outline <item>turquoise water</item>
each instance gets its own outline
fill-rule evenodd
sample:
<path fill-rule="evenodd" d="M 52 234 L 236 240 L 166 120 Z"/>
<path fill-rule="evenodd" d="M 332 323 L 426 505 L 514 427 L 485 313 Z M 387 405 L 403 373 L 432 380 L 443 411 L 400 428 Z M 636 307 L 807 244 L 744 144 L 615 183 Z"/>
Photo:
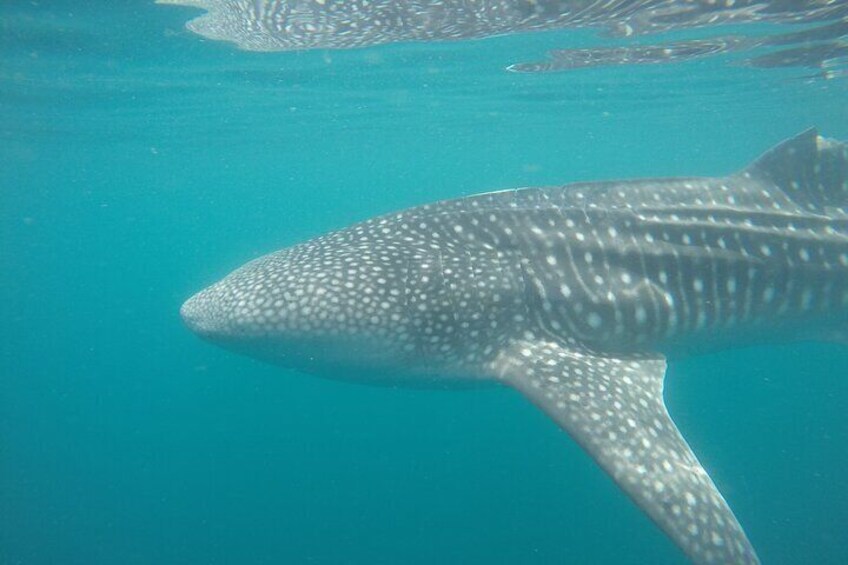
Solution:
<path fill-rule="evenodd" d="M 250 258 L 370 216 L 425 202 L 500 188 L 623 177 L 727 174 L 777 142 L 815 124 L 827 136 L 848 140 L 845 80 L 803 80 L 803 69 L 749 69 L 722 59 L 639 67 L 616 67 L 537 75 L 504 72 L 515 61 L 538 59 L 548 49 L 601 43 L 590 31 L 548 32 L 457 43 L 392 45 L 346 52 L 248 53 L 192 35 L 181 27 L 197 11 L 137 3 L 8 3 L 0 7 L 0 313 L 0 564 L 258 563 L 681 563 L 680 552 L 555 425 L 514 392 L 498 389 L 450 392 L 372 388 L 322 380 L 262 364 L 204 344 L 183 327 L 177 311 L 183 299 Z M 848 558 L 848 501 L 847 348 L 833 344 L 799 344 L 723 353 L 679 362 L 670 367 L 666 395 L 673 417 L 735 510 L 764 563 L 844 563 Z"/>

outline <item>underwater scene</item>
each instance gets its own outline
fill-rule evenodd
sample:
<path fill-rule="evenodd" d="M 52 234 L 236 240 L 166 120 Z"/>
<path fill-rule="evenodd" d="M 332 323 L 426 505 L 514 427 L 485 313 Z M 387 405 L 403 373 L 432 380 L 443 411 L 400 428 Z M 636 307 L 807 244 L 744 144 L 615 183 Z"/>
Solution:
<path fill-rule="evenodd" d="M 674 564 L 693 563 L 848 564 L 848 179 L 848 2 L 833 0 L 137 0 L 103 2 L 7 0 L 0 8 L 0 564 Z"/>

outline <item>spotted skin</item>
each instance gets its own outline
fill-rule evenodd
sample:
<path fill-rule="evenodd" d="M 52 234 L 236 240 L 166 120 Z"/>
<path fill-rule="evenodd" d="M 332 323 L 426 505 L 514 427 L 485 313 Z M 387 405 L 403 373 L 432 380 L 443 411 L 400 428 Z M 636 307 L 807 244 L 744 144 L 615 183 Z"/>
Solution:
<path fill-rule="evenodd" d="M 195 7 L 206 12 L 186 23 L 188 29 L 207 38 L 233 42 L 243 49 L 257 51 L 279 51 L 320 48 L 345 49 L 399 42 L 461 40 L 520 32 L 566 28 L 600 27 L 622 36 L 734 23 L 768 22 L 789 24 L 832 21 L 836 27 L 848 13 L 848 9 L 838 0 L 789 0 L 776 4 L 769 0 L 737 0 L 722 2 L 710 0 L 287 0 L 155 0 L 159 3 Z M 837 27 L 808 30 L 804 36 L 783 35 L 784 44 L 813 39 L 831 39 L 844 35 L 844 29 Z M 672 51 L 666 57 L 673 60 L 704 50 L 704 42 L 699 47 L 670 44 Z M 621 53 L 622 57 L 612 57 L 602 48 L 597 55 L 607 60 L 628 59 L 633 53 Z M 711 50 L 721 52 L 730 43 L 739 43 L 739 39 L 729 39 L 722 45 L 711 44 Z"/>
<path fill-rule="evenodd" d="M 727 504 L 669 417 L 662 399 L 663 378 L 666 364 L 662 359 L 627 360 L 599 357 L 567 349 L 556 342 L 516 342 L 492 363 L 492 371 L 522 392 L 562 426 L 612 477 L 616 482 L 695 562 L 749 564 L 758 562 L 755 552 Z"/>
<path fill-rule="evenodd" d="M 794 66 L 821 67 L 826 76 L 838 76 L 826 63 L 845 55 L 844 40 L 848 8 L 842 0 L 632 0 L 155 0 L 159 3 L 198 7 L 206 12 L 186 23 L 188 30 L 210 39 L 232 42 L 242 49 L 254 51 L 282 51 L 312 49 L 350 49 L 402 42 L 465 40 L 513 33 L 570 28 L 599 28 L 621 37 L 693 28 L 762 22 L 781 24 L 813 24 L 802 31 L 755 37 L 721 36 L 691 41 L 673 41 L 655 45 L 635 45 L 581 49 L 560 49 L 549 52 L 549 61 L 520 63 L 507 67 L 514 72 L 548 72 L 603 65 L 650 64 L 684 61 L 716 54 L 770 47 L 769 52 L 748 62 L 756 66 Z"/>
<path fill-rule="evenodd" d="M 848 147 L 809 130 L 771 150 L 742 172 L 721 178 L 662 179 L 575 184 L 562 187 L 516 189 L 430 204 L 369 220 L 252 261 L 185 302 L 181 312 L 189 328 L 215 343 L 280 364 L 329 377 L 413 385 L 496 381 L 520 390 L 570 434 L 695 563 L 757 563 L 757 556 L 728 506 L 675 427 L 664 406 L 662 392 L 666 358 L 754 343 L 844 336 L 848 327 Z"/>

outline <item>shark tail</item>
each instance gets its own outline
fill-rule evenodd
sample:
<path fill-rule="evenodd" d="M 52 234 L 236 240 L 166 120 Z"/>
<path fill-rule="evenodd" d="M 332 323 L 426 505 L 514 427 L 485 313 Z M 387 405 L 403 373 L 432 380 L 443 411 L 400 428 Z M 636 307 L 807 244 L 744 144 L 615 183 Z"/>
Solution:
<path fill-rule="evenodd" d="M 826 213 L 828 208 L 837 208 L 848 212 L 848 144 L 820 136 L 815 128 L 811 128 L 779 144 L 764 154 L 745 170 L 743 174 L 769 181 L 783 191 L 794 201 L 808 209 Z"/>

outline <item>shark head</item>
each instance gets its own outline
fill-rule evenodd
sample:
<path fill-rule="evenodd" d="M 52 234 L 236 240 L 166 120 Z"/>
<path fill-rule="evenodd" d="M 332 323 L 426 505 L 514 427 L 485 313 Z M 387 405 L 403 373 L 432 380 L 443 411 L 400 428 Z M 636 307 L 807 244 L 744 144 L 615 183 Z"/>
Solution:
<path fill-rule="evenodd" d="M 273 253 L 250 262 L 190 298 L 183 304 L 180 313 L 187 326 L 201 337 L 216 344 L 243 354 L 313 373 L 331 372 L 342 368 L 379 374 L 382 368 L 402 363 L 411 349 L 403 311 L 402 264 L 387 250 L 381 253 L 367 252 L 354 245 L 329 245 L 325 237 Z"/>
<path fill-rule="evenodd" d="M 476 217 L 482 214 L 489 223 L 498 219 L 481 208 L 473 214 L 440 214 L 428 205 L 368 220 L 265 256 L 248 263 L 186 301 L 180 312 L 187 326 L 204 339 L 237 352 L 302 371 L 336 379 L 441 388 L 480 380 L 479 369 L 483 360 L 497 355 L 497 345 L 528 324 L 521 275 L 512 263 L 504 264 L 499 252 L 490 246 L 490 238 L 498 238 Z M 458 245 L 463 236 L 473 237 L 473 245 Z"/>

